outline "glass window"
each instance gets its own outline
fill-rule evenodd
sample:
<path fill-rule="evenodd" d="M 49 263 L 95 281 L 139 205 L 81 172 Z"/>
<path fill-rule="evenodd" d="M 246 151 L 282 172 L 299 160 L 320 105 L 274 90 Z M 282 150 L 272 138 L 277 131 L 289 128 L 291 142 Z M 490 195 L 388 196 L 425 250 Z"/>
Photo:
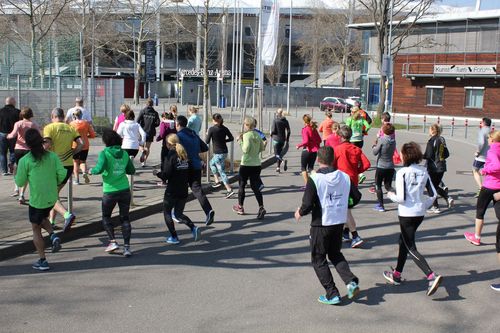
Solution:
<path fill-rule="evenodd" d="M 444 88 L 442 87 L 427 87 L 427 96 L 426 100 L 428 106 L 442 106 L 443 102 L 443 96 Z"/>
<path fill-rule="evenodd" d="M 466 87 L 465 90 L 465 96 L 466 94 L 465 103 L 465 107 L 468 108 L 476 108 L 481 109 L 483 108 L 484 92 L 484 87 Z"/>

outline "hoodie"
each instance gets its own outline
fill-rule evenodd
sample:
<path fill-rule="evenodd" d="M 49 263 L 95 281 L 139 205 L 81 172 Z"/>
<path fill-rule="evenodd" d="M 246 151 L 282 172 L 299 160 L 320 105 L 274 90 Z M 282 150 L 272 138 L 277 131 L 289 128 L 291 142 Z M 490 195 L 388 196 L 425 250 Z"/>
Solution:
<path fill-rule="evenodd" d="M 376 167 L 382 169 L 394 169 L 393 155 L 396 148 L 396 144 L 395 139 L 388 135 L 384 135 L 378 139 L 377 144 L 373 148 L 373 153 L 377 158 Z"/>
<path fill-rule="evenodd" d="M 139 149 L 139 146 L 144 144 L 146 140 L 146 133 L 139 124 L 132 120 L 126 120 L 118 126 L 117 133 L 123 138 L 122 147 L 124 149 Z"/>
<path fill-rule="evenodd" d="M 500 142 L 495 142 L 491 144 L 487 153 L 485 164 L 481 174 L 485 175 L 483 182 L 483 187 L 493 190 L 500 190 Z"/>
<path fill-rule="evenodd" d="M 200 145 L 201 143 L 205 144 L 198 136 L 195 132 L 188 128 L 182 128 L 177 134 L 180 142 L 187 152 L 190 165 L 194 170 L 201 170 L 202 166 L 201 161 L 199 155 L 201 151 Z"/>
<path fill-rule="evenodd" d="M 243 134 L 242 140 L 240 140 L 240 144 L 243 154 L 241 158 L 241 165 L 248 166 L 261 166 L 260 154 L 265 148 L 264 143 L 262 139 L 258 133 L 254 130 L 250 130 Z"/>
<path fill-rule="evenodd" d="M 118 146 L 109 146 L 99 153 L 98 160 L 96 166 L 89 171 L 92 175 L 102 174 L 103 184 L 103 192 L 104 194 L 124 191 L 129 189 L 129 184 L 127 176 L 135 173 L 135 168 L 128 154 Z"/>
<path fill-rule="evenodd" d="M 361 149 L 353 144 L 349 142 L 344 142 L 334 148 L 334 167 L 346 173 L 350 176 L 351 182 L 356 186 L 358 186 L 358 175 L 364 172 L 371 166 L 370 162 Z"/>
<path fill-rule="evenodd" d="M 272 137 L 273 140 L 277 142 L 288 142 L 291 134 L 290 128 L 288 120 L 284 117 L 278 117 L 273 120 L 273 121 L 271 133 Z"/>
<path fill-rule="evenodd" d="M 302 128 L 302 142 L 296 147 L 298 148 L 302 147 L 307 149 L 308 152 L 317 152 L 319 149 L 320 145 L 322 141 L 320 136 L 319 135 L 318 131 L 311 126 L 307 125 Z"/>
<path fill-rule="evenodd" d="M 371 127 L 371 125 L 362 117 L 361 116 L 358 120 L 354 120 L 351 116 L 346 121 L 346 125 L 350 127 L 352 131 L 352 135 L 350 141 L 351 142 L 358 142 L 363 141 L 363 136 Z"/>
<path fill-rule="evenodd" d="M 312 216 L 311 227 L 326 227 L 340 224 L 344 224 L 347 220 L 347 212 L 351 185 L 349 177 L 346 173 L 334 169 L 333 167 L 319 168 L 316 172 L 311 174 L 311 176 L 308 180 L 302 201 L 302 205 L 299 209 L 299 213 L 302 217 L 312 211 Z"/>
<path fill-rule="evenodd" d="M 137 123 L 143 128 L 147 135 L 149 141 L 153 141 L 153 139 L 156 134 L 156 129 L 160 124 L 160 118 L 156 110 L 152 106 L 148 106 L 141 111 L 137 119 Z"/>

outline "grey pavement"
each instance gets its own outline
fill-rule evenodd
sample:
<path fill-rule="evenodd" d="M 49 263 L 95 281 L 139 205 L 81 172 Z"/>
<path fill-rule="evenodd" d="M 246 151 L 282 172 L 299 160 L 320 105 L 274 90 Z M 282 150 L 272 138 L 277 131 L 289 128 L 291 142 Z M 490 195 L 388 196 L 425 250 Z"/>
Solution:
<path fill-rule="evenodd" d="M 246 195 L 244 216 L 235 215 L 230 208 L 237 199 L 224 199 L 221 192 L 211 193 L 209 198 L 216 211 L 216 222 L 208 228 L 202 223 L 204 217 L 197 201 L 191 201 L 186 208 L 186 214 L 202 228 L 202 241 L 194 243 L 186 226 L 176 225 L 182 243 L 178 246 L 165 244 L 166 229 L 160 212 L 133 221 L 132 248 L 134 255 L 131 259 L 105 253 L 106 237 L 102 231 L 64 244 L 61 253 L 46 255 L 53 269 L 46 273 L 34 272 L 30 266 L 37 256 L 33 253 L 0 262 L 0 326 L 4 332 L 48 332 L 109 330 L 128 332 L 312 332 L 380 332 L 385 330 L 412 332 L 440 332 L 471 331 L 498 332 L 500 321 L 495 307 L 499 294 L 489 288 L 490 282 L 500 282 L 500 266 L 496 261 L 494 238 L 497 223 L 491 208 L 487 213 L 482 246 L 476 247 L 464 241 L 463 232 L 473 228 L 475 184 L 469 171 L 474 150 L 472 145 L 448 138 L 451 154 L 445 181 L 456 200 L 456 207 L 439 215 L 427 216 L 417 235 L 417 244 L 433 269 L 445 277 L 443 285 L 432 298 L 425 295 L 426 283 L 423 275 L 412 261 L 408 260 L 403 276 L 405 280 L 401 286 L 391 286 L 385 283 L 381 272 L 396 262 L 399 226 L 395 204 L 387 203 L 388 212 L 382 213 L 372 211 L 376 196 L 367 192 L 374 171 L 367 172 L 368 182 L 361 186 L 363 200 L 354 211 L 360 234 L 367 241 L 361 250 L 345 247 L 343 251 L 353 271 L 360 278 L 361 292 L 355 301 L 345 299 L 342 306 L 329 306 L 318 303 L 316 298 L 324 292 L 315 275 L 310 263 L 308 236 L 310 217 L 305 217 L 298 223 L 293 220 L 293 212 L 300 203 L 302 182 L 299 172 L 299 152 L 293 149 L 288 153 L 290 171 L 277 175 L 271 167 L 263 171 L 265 205 L 268 212 L 264 221 L 256 220 L 257 206 L 253 195 Z M 427 135 L 399 131 L 397 135 L 398 145 L 410 140 L 425 144 Z M 299 121 L 292 120 L 295 133 L 291 143 L 292 148 L 298 141 Z M 365 154 L 374 160 L 369 148 L 374 131 L 365 144 Z M 338 276 L 333 273 L 342 294 L 346 293 Z"/>

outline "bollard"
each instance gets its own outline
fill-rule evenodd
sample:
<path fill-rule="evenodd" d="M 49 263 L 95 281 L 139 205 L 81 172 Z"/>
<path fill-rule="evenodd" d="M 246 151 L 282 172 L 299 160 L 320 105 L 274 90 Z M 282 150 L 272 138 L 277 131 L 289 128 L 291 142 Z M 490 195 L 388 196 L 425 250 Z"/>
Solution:
<path fill-rule="evenodd" d="M 410 114 L 408 114 L 407 117 L 407 131 L 409 131 L 410 127 Z"/>
<path fill-rule="evenodd" d="M 272 129 L 271 116 L 271 112 L 268 112 L 268 116 L 269 132 L 269 154 L 273 153 L 272 152 L 272 142 L 271 133 Z"/>
<path fill-rule="evenodd" d="M 451 135 L 453 138 L 454 132 L 455 120 L 453 116 L 451 124 Z"/>
<path fill-rule="evenodd" d="M 234 174 L 234 139 L 230 144 L 230 170 L 231 174 Z"/>
<path fill-rule="evenodd" d="M 468 126 L 468 119 L 465 119 L 465 138 L 467 138 Z"/>
<path fill-rule="evenodd" d="M 311 111 L 311 118 L 314 119 L 314 108 L 312 108 Z"/>
<path fill-rule="evenodd" d="M 491 127 L 491 132 L 494 132 L 495 130 L 495 126 L 492 122 Z"/>
<path fill-rule="evenodd" d="M 437 124 L 440 125 L 440 116 L 438 116 L 437 119 Z"/>
<path fill-rule="evenodd" d="M 424 115 L 423 120 L 423 131 L 425 134 L 426 128 L 426 115 Z"/>

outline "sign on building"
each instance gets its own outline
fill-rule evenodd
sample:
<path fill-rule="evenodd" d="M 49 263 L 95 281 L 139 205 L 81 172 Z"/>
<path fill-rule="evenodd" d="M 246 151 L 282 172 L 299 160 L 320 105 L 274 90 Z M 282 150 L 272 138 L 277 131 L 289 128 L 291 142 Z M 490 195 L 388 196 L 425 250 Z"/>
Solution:
<path fill-rule="evenodd" d="M 496 65 L 457 65 L 450 64 L 446 65 L 434 65 L 434 74 L 451 75 L 497 75 L 497 70 Z"/>
<path fill-rule="evenodd" d="M 150 40 L 145 42 L 145 67 L 146 81 L 149 82 L 154 82 L 156 79 L 155 63 L 156 49 L 156 45 L 155 41 Z"/>

